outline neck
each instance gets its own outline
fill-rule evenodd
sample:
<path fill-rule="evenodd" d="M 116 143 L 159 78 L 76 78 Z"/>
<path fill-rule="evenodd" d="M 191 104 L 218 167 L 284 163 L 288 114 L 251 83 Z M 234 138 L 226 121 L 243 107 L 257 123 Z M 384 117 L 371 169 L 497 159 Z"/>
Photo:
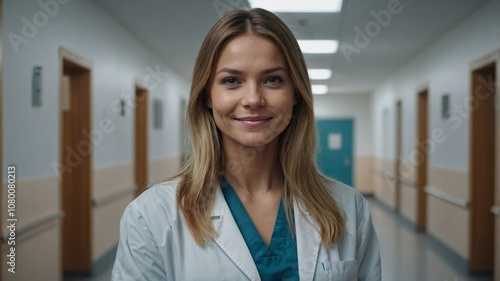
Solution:
<path fill-rule="evenodd" d="M 278 139 L 263 147 L 246 147 L 239 144 L 233 145 L 224 145 L 225 169 L 224 175 L 234 189 L 249 195 L 254 195 L 265 194 L 271 192 L 281 191 L 283 183 L 282 178 L 282 173 L 278 157 Z"/>

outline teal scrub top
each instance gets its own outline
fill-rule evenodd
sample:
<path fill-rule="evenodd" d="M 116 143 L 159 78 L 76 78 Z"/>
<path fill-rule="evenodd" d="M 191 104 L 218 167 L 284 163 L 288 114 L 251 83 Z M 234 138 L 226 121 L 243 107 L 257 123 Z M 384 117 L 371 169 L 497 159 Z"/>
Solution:
<path fill-rule="evenodd" d="M 296 242 L 291 233 L 288 226 L 282 201 L 280 204 L 272 236 L 269 247 L 265 244 L 239 198 L 227 180 L 223 179 L 221 181 L 222 192 L 237 225 L 244 239 L 256 265 L 257 269 L 262 280 L 299 280 L 299 276 L 297 250 Z"/>

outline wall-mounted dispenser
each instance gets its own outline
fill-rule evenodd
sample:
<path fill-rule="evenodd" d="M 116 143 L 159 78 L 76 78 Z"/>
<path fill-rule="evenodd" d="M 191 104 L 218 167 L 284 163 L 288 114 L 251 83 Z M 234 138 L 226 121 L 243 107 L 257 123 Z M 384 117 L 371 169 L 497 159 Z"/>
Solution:
<path fill-rule="evenodd" d="M 162 129 L 163 125 L 163 105 L 161 100 L 159 99 L 154 99 L 153 102 L 153 127 L 158 130 Z"/>
<path fill-rule="evenodd" d="M 42 67 L 40 66 L 35 66 L 33 67 L 32 80 L 32 106 L 35 107 L 41 107 L 42 103 Z"/>
<path fill-rule="evenodd" d="M 124 98 L 120 99 L 120 116 L 122 116 L 122 117 L 126 115 L 126 102 Z"/>
<path fill-rule="evenodd" d="M 442 105 L 441 111 L 441 115 L 443 120 L 448 120 L 450 117 L 450 95 L 448 94 L 443 94 L 442 97 L 441 105 Z"/>

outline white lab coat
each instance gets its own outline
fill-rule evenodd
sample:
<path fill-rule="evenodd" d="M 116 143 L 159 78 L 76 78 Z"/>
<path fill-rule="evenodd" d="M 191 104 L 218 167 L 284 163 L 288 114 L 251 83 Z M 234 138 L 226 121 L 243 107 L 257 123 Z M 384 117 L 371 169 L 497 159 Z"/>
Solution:
<path fill-rule="evenodd" d="M 183 216 L 176 204 L 176 187 L 179 182 L 167 182 L 150 188 L 128 205 L 121 221 L 119 246 L 112 274 L 112 280 L 128 281 L 147 280 L 155 281 L 164 280 L 194 281 L 227 280 L 231 281 L 244 280 L 261 280 L 256 266 L 220 189 L 216 193 L 212 215 L 212 221 L 218 236 L 203 246 L 199 246 L 192 237 L 187 227 Z M 321 280 L 352 281 L 359 280 L 376 281 L 381 279 L 380 259 L 378 242 L 372 223 L 366 199 L 354 189 L 339 182 L 328 188 L 341 205 L 345 213 L 347 233 L 343 239 L 326 248 L 321 245 L 317 224 L 300 202 L 294 202 L 294 212 L 300 280 Z"/>

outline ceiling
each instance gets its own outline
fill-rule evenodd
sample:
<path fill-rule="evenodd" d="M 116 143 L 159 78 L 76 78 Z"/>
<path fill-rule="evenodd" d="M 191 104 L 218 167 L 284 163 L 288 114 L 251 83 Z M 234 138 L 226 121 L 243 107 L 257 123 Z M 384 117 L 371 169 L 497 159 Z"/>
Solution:
<path fill-rule="evenodd" d="M 471 13 L 490 0 L 422 0 L 418 1 L 406 0 L 344 0 L 342 11 L 338 13 L 313 14 L 301 13 L 297 14 L 283 13 L 278 14 L 290 27 L 298 39 L 335 39 L 340 41 L 340 48 L 336 54 L 320 55 L 304 55 L 309 68 L 331 68 L 334 73 L 329 81 L 311 81 L 315 84 L 326 84 L 329 88 L 329 93 L 339 94 L 358 93 L 369 93 L 379 84 L 404 65 L 424 48 Z M 199 48 L 207 32 L 223 13 L 234 7 L 248 7 L 247 0 L 94 0 L 145 44 L 161 56 L 178 73 L 190 80 L 193 66 Z M 376 20 L 374 14 L 390 14 L 390 20 Z M 362 41 L 362 36 L 369 40 Z"/>

